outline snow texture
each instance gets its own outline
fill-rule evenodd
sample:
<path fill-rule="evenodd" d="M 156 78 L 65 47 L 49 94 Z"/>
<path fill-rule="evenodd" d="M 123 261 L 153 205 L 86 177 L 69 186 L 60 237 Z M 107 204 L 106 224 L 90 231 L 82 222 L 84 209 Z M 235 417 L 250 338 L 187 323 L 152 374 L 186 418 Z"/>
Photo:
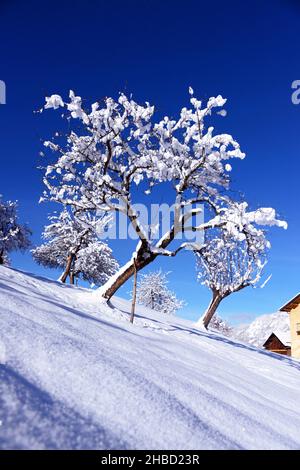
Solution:
<path fill-rule="evenodd" d="M 300 412 L 299 408 L 300 364 L 295 360 L 263 351 L 235 341 L 216 333 L 199 331 L 189 322 L 138 306 L 135 325 L 129 324 L 130 303 L 117 298 L 109 305 L 99 303 L 99 293 L 58 283 L 0 266 L 0 341 L 2 356 L 0 391 L 0 447 L 19 449 L 71 448 L 76 449 L 137 449 L 295 449 L 300 447 Z"/>

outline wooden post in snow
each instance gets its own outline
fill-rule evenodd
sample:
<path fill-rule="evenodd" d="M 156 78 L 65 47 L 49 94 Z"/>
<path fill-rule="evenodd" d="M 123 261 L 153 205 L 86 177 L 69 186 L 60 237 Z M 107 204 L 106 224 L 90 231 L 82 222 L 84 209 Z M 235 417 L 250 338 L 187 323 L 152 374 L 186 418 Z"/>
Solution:
<path fill-rule="evenodd" d="M 136 304 L 137 285 L 137 268 L 136 259 L 133 260 L 134 268 L 134 274 L 133 293 L 131 310 L 130 322 L 133 323 L 134 321 L 135 310 Z"/>

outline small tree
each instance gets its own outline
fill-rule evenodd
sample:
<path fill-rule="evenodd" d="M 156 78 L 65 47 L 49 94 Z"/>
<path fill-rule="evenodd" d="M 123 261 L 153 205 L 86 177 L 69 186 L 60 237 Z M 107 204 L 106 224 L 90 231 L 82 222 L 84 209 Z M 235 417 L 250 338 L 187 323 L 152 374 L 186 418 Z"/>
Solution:
<path fill-rule="evenodd" d="M 101 241 L 95 241 L 79 251 L 72 270 L 72 274 L 76 277 L 89 282 L 90 284 L 94 284 L 100 286 L 107 282 L 109 278 L 115 274 L 119 267 L 118 263 L 113 256 L 111 248 L 105 243 Z"/>
<path fill-rule="evenodd" d="M 158 271 L 147 274 L 141 276 L 141 280 L 137 284 L 137 302 L 140 304 L 157 311 L 168 314 L 175 314 L 177 310 L 178 310 L 184 306 L 184 302 L 176 297 L 175 293 L 169 290 L 167 286 L 168 282 L 167 278 L 167 274 L 159 270 Z"/>
<path fill-rule="evenodd" d="M 210 329 L 216 330 L 226 336 L 230 336 L 233 328 L 224 320 L 219 316 L 216 313 L 212 318 L 210 323 L 209 325 Z"/>
<path fill-rule="evenodd" d="M 237 292 L 249 286 L 255 286 L 260 279 L 266 262 L 266 251 L 270 246 L 262 230 L 254 229 L 252 225 L 245 224 L 242 232 L 221 231 L 210 238 L 208 236 L 202 248 L 196 252 L 197 261 L 198 277 L 199 282 L 208 287 L 212 293 L 212 299 L 207 309 L 197 322 L 198 325 L 207 328 L 218 308 L 222 300 L 235 292 Z"/>
<path fill-rule="evenodd" d="M 30 237 L 32 233 L 28 226 L 18 222 L 17 206 L 17 202 L 8 201 L 6 202 L 2 201 L 2 197 L 0 194 L 0 265 L 9 264 L 8 254 L 13 251 L 18 250 L 24 251 L 31 246 Z"/>
<path fill-rule="evenodd" d="M 115 272 L 118 268 L 118 264 L 112 255 L 112 251 L 107 244 L 97 239 L 96 230 L 98 233 L 104 229 L 109 221 L 107 217 L 97 220 L 87 215 L 79 219 L 75 217 L 65 209 L 57 216 L 48 217 L 51 223 L 44 228 L 43 237 L 47 242 L 32 250 L 33 258 L 40 264 L 46 267 L 65 269 L 60 279 L 64 284 L 69 276 L 70 281 L 73 285 L 75 276 L 99 286 L 108 280 Z"/>

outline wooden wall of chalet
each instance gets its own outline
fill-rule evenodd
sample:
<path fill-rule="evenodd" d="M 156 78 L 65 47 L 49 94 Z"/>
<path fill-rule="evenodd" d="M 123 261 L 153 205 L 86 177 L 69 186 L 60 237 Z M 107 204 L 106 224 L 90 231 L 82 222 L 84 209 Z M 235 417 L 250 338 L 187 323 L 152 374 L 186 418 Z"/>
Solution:
<path fill-rule="evenodd" d="M 267 341 L 264 346 L 265 349 L 270 351 L 273 352 L 289 356 L 291 355 L 291 348 L 287 346 L 284 345 L 275 335 L 271 335 L 269 339 Z"/>

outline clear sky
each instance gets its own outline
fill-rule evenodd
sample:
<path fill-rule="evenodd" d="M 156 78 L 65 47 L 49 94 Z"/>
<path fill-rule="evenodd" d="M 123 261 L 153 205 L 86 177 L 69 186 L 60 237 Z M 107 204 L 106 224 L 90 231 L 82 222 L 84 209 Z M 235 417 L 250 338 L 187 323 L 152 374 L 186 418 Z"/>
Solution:
<path fill-rule="evenodd" d="M 7 105 L 0 105 L 0 191 L 6 199 L 19 199 L 21 220 L 28 222 L 34 231 L 33 243 L 40 244 L 40 234 L 53 207 L 48 204 L 37 205 L 42 190 L 41 173 L 37 168 L 40 161 L 41 140 L 50 136 L 53 124 L 52 118 L 33 114 L 44 103 L 44 96 L 54 93 L 66 94 L 71 87 L 80 95 L 91 100 L 123 91 L 132 92 L 137 101 L 149 100 L 160 113 L 172 115 L 188 103 L 187 89 L 191 84 L 197 97 L 203 98 L 220 94 L 228 98 L 228 115 L 220 124 L 223 130 L 234 135 L 248 156 L 243 162 L 234 162 L 232 187 L 244 192 L 252 208 L 272 205 L 289 224 L 289 230 L 274 229 L 269 233 L 272 244 L 267 272 L 274 276 L 264 289 L 248 289 L 225 300 L 219 311 L 223 317 L 234 323 L 247 322 L 259 314 L 276 311 L 285 301 L 300 291 L 300 230 L 299 207 L 300 155 L 300 105 L 291 104 L 292 82 L 300 78 L 300 1 L 242 1 L 152 0 L 103 1 L 61 0 L 28 1 L 0 0 L 0 79 L 7 83 Z M 209 292 L 196 283 L 193 255 L 182 252 L 176 259 L 157 259 L 150 269 L 161 267 L 171 272 L 170 285 L 187 303 L 181 314 L 195 320 L 204 310 L 209 300 Z M 37 267 L 28 255 L 13 254 L 13 267 L 55 277 L 57 273 Z M 132 245 L 125 241 L 112 245 L 120 263 L 126 262 L 131 253 Z M 131 287 L 129 283 L 120 293 L 126 296 Z"/>

